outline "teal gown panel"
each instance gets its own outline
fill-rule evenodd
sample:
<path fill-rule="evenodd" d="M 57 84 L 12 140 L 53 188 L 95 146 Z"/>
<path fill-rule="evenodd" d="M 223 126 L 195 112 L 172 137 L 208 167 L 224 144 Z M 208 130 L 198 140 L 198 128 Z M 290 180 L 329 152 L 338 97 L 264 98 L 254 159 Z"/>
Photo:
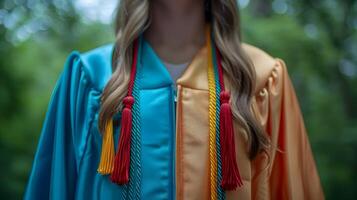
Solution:
<path fill-rule="evenodd" d="M 24 198 L 30 200 L 53 199 L 122 199 L 127 188 L 111 182 L 109 176 L 100 175 L 97 171 L 100 158 L 102 139 L 98 129 L 98 115 L 100 107 L 100 100 L 101 94 L 112 73 L 111 65 L 113 45 L 106 45 L 82 54 L 74 52 L 68 57 L 65 67 L 56 85 L 51 98 L 43 127 Z M 174 104 L 175 95 L 173 82 L 164 66 L 154 51 L 146 41 L 142 41 L 137 74 L 139 86 L 141 124 L 141 170 L 140 195 L 141 199 L 175 199 L 175 194 L 175 108 Z M 119 136 L 120 123 L 114 123 L 114 139 L 116 148 Z M 120 122 L 120 113 L 114 117 L 115 122 Z"/>

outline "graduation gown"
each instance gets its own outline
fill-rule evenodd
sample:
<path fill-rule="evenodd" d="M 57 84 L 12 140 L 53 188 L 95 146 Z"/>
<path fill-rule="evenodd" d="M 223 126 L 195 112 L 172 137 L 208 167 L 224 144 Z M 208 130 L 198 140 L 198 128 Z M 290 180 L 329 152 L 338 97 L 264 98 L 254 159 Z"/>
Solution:
<path fill-rule="evenodd" d="M 140 181 L 136 194 L 130 194 L 132 199 L 210 199 L 208 146 L 209 138 L 207 60 L 208 50 L 205 46 L 199 51 L 177 82 L 177 87 L 162 62 L 148 42 L 144 40 L 141 44 L 140 60 L 137 71 L 140 105 L 140 159 L 141 166 L 139 175 Z M 68 58 L 63 71 L 54 89 L 46 116 L 24 199 L 131 199 L 123 196 L 126 187 L 112 183 L 108 177 L 97 173 L 102 141 L 102 137 L 98 129 L 98 118 L 101 94 L 112 73 L 111 65 L 113 45 L 106 45 L 84 53 L 73 52 Z M 223 199 L 323 199 L 323 193 L 296 96 L 283 60 L 273 58 L 261 50 L 247 44 L 243 44 L 244 49 L 253 62 L 257 73 L 257 81 L 253 103 L 253 109 L 271 141 L 270 155 L 260 154 L 253 160 L 248 159 L 247 135 L 236 122 L 234 125 L 236 157 L 244 185 L 236 190 L 224 192 Z M 114 126 L 114 139 L 116 145 L 118 140 L 120 124 Z"/>

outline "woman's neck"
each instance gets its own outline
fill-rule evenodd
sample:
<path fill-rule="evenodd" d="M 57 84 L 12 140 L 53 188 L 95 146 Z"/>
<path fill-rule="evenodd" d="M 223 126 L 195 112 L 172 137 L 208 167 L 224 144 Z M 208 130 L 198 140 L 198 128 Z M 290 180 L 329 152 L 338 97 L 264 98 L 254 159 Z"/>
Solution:
<path fill-rule="evenodd" d="M 145 37 L 150 43 L 161 58 L 172 63 L 181 63 L 189 61 L 205 43 L 205 25 L 204 2 L 203 0 L 156 0 L 151 2 L 150 14 L 151 20 L 150 26 L 145 33 Z"/>

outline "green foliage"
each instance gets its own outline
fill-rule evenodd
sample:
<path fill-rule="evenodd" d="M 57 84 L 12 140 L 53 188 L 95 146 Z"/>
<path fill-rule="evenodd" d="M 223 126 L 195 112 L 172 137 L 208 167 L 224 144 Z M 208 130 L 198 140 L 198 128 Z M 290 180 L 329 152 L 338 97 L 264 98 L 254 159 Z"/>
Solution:
<path fill-rule="evenodd" d="M 251 1 L 248 7 L 243 10 L 242 17 L 244 41 L 264 49 L 272 55 L 281 58 L 286 62 L 300 102 L 309 136 L 327 199 L 352 199 L 357 196 L 357 172 L 357 103 L 357 52 L 357 5 L 353 0 L 345 1 L 318 1 L 271 0 L 267 1 Z M 85 21 L 71 1 L 13 1 L 5 0 L 0 3 L 0 157 L 0 186 L 0 199 L 17 199 L 22 197 L 25 188 L 50 95 L 68 54 L 74 49 L 84 52 L 99 45 L 114 41 L 112 28 L 108 25 L 93 21 Z M 286 13 L 282 14 L 284 5 L 288 7 Z"/>

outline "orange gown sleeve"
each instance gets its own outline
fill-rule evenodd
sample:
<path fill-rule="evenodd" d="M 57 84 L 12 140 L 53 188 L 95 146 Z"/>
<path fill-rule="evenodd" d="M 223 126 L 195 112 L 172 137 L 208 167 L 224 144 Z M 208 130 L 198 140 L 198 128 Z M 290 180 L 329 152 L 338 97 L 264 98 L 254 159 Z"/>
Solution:
<path fill-rule="evenodd" d="M 253 106 L 258 119 L 266 131 L 271 142 L 271 146 L 266 154 L 260 154 L 257 158 L 252 161 L 252 194 L 253 199 L 271 199 L 275 200 L 282 199 L 291 199 L 296 200 L 311 199 L 315 200 L 324 199 L 323 192 L 313 156 L 304 124 L 298 101 L 284 62 L 280 59 L 276 59 L 275 65 L 265 85 L 257 91 Z"/>

